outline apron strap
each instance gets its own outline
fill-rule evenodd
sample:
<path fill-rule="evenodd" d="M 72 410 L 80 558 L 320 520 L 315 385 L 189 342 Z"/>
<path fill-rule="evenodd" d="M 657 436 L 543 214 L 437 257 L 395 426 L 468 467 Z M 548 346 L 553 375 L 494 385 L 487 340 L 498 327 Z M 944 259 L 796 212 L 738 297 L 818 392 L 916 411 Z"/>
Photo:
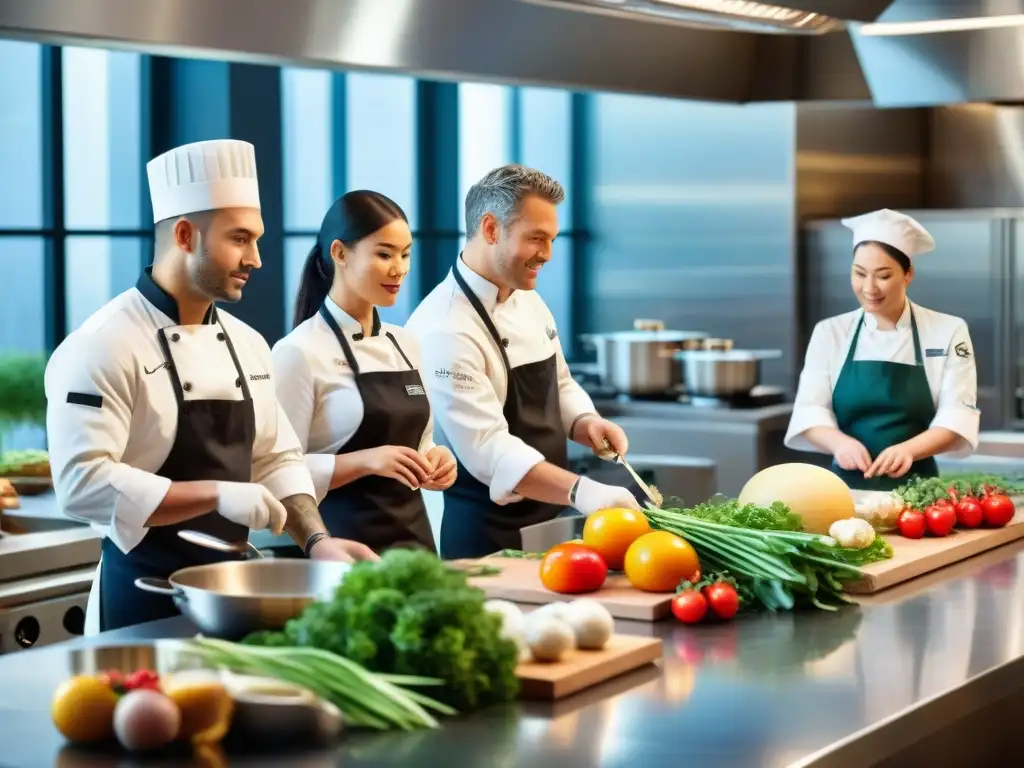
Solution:
<path fill-rule="evenodd" d="M 241 365 L 231 338 L 224 327 L 222 322 L 218 319 L 217 322 L 220 326 L 224 339 L 233 362 L 240 382 L 244 401 L 251 401 L 251 395 L 247 377 Z"/>
<path fill-rule="evenodd" d="M 410 370 L 414 370 L 414 366 L 404 352 L 394 336 L 390 331 L 384 333 L 394 346 L 401 356 Z"/>
<path fill-rule="evenodd" d="M 319 313 L 333 333 L 341 346 L 344 355 L 354 375 L 358 377 L 360 372 L 359 367 L 351 347 L 338 324 L 331 313 L 327 309 L 325 305 L 320 306 Z"/>
<path fill-rule="evenodd" d="M 912 305 L 910 306 L 911 321 L 911 325 L 915 354 L 915 363 L 918 367 L 923 366 L 923 358 L 919 335 L 918 327 Z"/>
<path fill-rule="evenodd" d="M 495 342 L 500 353 L 507 373 L 511 371 L 510 363 L 501 337 L 490 316 L 485 309 L 477 295 L 473 292 L 459 272 L 458 263 L 452 267 L 452 272 L 456 282 L 479 316 Z"/>
<path fill-rule="evenodd" d="M 848 364 L 853 361 L 855 354 L 859 338 L 859 335 L 864 323 L 864 313 L 862 311 L 847 353 L 845 363 Z"/>

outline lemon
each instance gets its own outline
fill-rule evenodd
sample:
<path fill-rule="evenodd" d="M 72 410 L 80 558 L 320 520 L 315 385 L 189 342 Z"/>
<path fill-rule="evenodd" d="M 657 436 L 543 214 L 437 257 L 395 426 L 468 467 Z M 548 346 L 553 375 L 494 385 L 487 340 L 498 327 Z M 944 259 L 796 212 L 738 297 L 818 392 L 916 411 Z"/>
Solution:
<path fill-rule="evenodd" d="M 117 702 L 117 696 L 111 688 L 95 677 L 82 675 L 70 678 L 60 685 L 55 693 L 51 706 L 51 714 L 54 724 L 62 735 L 71 742 L 82 743 L 103 741 L 113 737 L 113 717 Z"/>

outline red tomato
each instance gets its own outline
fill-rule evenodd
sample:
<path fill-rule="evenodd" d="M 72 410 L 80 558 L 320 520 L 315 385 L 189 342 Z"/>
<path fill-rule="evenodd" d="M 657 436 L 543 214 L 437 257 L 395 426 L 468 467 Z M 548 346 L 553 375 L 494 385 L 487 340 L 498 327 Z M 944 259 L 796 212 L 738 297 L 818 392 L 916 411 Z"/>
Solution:
<path fill-rule="evenodd" d="M 713 613 L 721 619 L 729 619 L 736 615 L 739 608 L 739 597 L 735 589 L 727 583 L 720 582 L 704 588 L 703 592 Z"/>
<path fill-rule="evenodd" d="M 955 506 L 959 500 L 959 495 L 955 487 L 950 486 L 947 490 L 948 498 Z"/>
<path fill-rule="evenodd" d="M 701 593 L 691 590 L 679 593 L 673 598 L 671 606 L 673 615 L 681 622 L 690 624 L 700 622 L 706 614 L 708 607 L 707 599 Z"/>
<path fill-rule="evenodd" d="M 926 526 L 929 534 L 938 537 L 943 537 L 948 535 L 952 531 L 956 521 L 956 515 L 953 509 L 952 505 L 944 505 L 936 503 L 929 506 L 925 511 Z"/>
<path fill-rule="evenodd" d="M 955 502 L 946 498 L 935 500 L 935 502 L 930 506 L 940 507 L 943 508 L 947 508 L 955 511 Z"/>
<path fill-rule="evenodd" d="M 967 528 L 977 528 L 983 522 L 983 511 L 979 502 L 972 497 L 965 497 L 956 504 L 956 520 L 958 525 Z"/>
<path fill-rule="evenodd" d="M 992 494 L 981 500 L 981 507 L 986 525 L 993 527 L 1002 527 L 1006 525 L 1014 518 L 1015 508 L 1013 501 L 1008 497 L 1002 494 Z"/>
<path fill-rule="evenodd" d="M 900 534 L 906 538 L 915 539 L 923 538 L 926 527 L 925 515 L 921 511 L 908 509 L 903 511 L 898 517 L 897 524 Z"/>
<path fill-rule="evenodd" d="M 582 593 L 595 591 L 602 586 L 607 576 L 608 568 L 602 557 L 590 548 L 579 544 L 567 543 L 556 546 L 547 552 L 540 565 L 540 578 L 545 587 L 554 592 L 566 594 Z"/>

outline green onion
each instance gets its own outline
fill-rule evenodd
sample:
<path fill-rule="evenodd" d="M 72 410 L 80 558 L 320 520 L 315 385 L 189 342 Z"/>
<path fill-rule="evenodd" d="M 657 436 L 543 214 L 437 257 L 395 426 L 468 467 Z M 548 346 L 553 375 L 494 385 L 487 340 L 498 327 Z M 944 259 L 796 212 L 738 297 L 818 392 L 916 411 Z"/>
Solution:
<path fill-rule="evenodd" d="M 416 691 L 406 690 L 403 686 L 429 686 L 442 684 L 439 679 L 414 676 L 377 674 L 369 671 L 353 661 L 320 649 L 301 647 L 260 647 L 233 643 L 199 636 L 189 642 L 190 649 L 211 666 L 229 669 L 237 673 L 258 675 L 288 682 L 307 689 L 338 707 L 347 724 L 383 730 L 398 728 L 406 731 L 424 727 L 437 728 L 439 723 L 427 710 L 446 715 L 456 714 L 455 710 Z"/>

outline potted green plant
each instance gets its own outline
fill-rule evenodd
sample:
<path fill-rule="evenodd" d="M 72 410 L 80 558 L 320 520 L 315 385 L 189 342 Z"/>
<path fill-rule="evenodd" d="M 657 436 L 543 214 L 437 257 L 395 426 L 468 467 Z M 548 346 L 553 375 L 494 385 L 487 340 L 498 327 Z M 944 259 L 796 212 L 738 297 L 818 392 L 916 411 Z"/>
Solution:
<path fill-rule="evenodd" d="M 46 394 L 43 384 L 43 377 L 46 371 L 46 355 L 7 351 L 0 354 L 0 475 L 18 474 L 19 465 L 34 465 L 27 474 L 38 474 L 42 469 L 49 473 L 46 451 L 13 451 L 3 452 L 3 438 L 6 432 L 20 425 L 30 425 L 42 427 L 46 426 Z"/>

